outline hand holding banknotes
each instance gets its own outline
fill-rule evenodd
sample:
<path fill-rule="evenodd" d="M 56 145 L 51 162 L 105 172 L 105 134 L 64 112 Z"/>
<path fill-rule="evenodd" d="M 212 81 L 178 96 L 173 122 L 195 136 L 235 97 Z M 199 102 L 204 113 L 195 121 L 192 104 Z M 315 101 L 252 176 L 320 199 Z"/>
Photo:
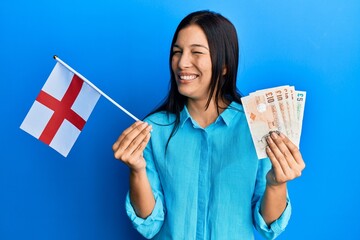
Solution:
<path fill-rule="evenodd" d="M 288 137 L 281 133 L 275 131 L 270 133 L 266 140 L 267 140 L 268 145 L 266 148 L 266 152 L 269 158 L 272 163 L 272 169 L 268 172 L 267 177 L 267 184 L 271 186 L 277 186 L 300 176 L 302 171 L 305 167 L 305 163 L 299 150 L 295 144 L 290 141 Z"/>
<path fill-rule="evenodd" d="M 261 214 L 268 225 L 275 221 L 284 211 L 287 205 L 287 182 L 300 176 L 305 166 L 305 164 L 298 148 L 288 137 L 278 131 L 271 131 L 266 138 L 267 143 L 266 152 L 272 164 L 272 167 L 266 175 L 266 188 L 260 210 Z"/>
<path fill-rule="evenodd" d="M 273 88 L 261 90 L 252 93 L 248 96 L 241 98 L 252 137 L 258 158 L 261 159 L 267 157 L 266 150 L 267 143 L 266 139 L 270 132 L 274 131 L 281 132 L 287 136 L 297 147 L 299 147 L 306 96 L 306 92 L 302 91 L 298 91 L 292 86 L 281 86 Z"/>
<path fill-rule="evenodd" d="M 278 185 L 301 175 L 301 171 L 304 169 L 305 165 L 298 147 L 299 147 L 302 124 L 305 102 L 306 92 L 302 91 L 296 91 L 293 86 L 282 86 L 273 88 L 261 90 L 252 93 L 248 96 L 242 98 L 243 105 L 256 151 L 259 159 L 269 157 L 273 166 L 267 175 L 267 182 L 271 185 Z"/>

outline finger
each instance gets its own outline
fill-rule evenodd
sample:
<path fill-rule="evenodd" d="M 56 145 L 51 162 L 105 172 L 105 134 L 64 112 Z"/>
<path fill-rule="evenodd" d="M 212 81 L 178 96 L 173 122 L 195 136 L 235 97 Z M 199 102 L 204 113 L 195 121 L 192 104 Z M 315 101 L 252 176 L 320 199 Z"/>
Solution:
<path fill-rule="evenodd" d="M 281 167 L 283 173 L 287 176 L 291 175 L 291 167 L 289 163 L 290 161 L 291 163 L 291 158 L 289 161 L 288 158 L 292 156 L 291 155 L 287 149 L 286 151 L 286 148 L 285 144 L 281 145 L 281 141 L 279 136 L 274 132 L 272 132 L 268 138 L 267 136 L 268 145 L 271 151 L 275 157 Z M 288 153 L 285 152 L 287 151 Z"/>
<path fill-rule="evenodd" d="M 113 149 L 115 158 L 123 161 L 127 161 L 130 155 L 133 150 L 132 149 L 128 149 L 129 146 L 133 141 L 139 134 L 148 124 L 146 123 L 139 123 L 141 124 L 136 124 L 128 129 L 124 131 L 124 133 L 120 137 L 117 144 L 114 144 Z"/>
<path fill-rule="evenodd" d="M 129 134 L 140 127 L 144 124 L 145 124 L 145 122 L 137 121 L 128 128 L 125 130 L 123 132 L 120 136 L 118 140 L 118 142 L 120 142 Z"/>
<path fill-rule="evenodd" d="M 275 155 L 269 146 L 267 146 L 266 149 L 267 154 L 272 164 L 274 179 L 274 181 L 279 182 L 281 182 L 285 177 L 285 173 L 284 173 L 282 168 L 280 164 Z"/>
<path fill-rule="evenodd" d="M 139 133 L 133 140 L 129 145 L 126 150 L 129 156 L 130 155 L 136 155 L 134 152 L 138 149 L 140 145 L 142 145 L 145 139 L 149 138 L 150 132 L 153 126 L 149 125 Z M 145 145 L 146 147 L 146 144 Z"/>
<path fill-rule="evenodd" d="M 274 154 L 277 158 L 278 159 L 283 170 L 285 174 L 289 180 L 301 176 L 301 171 L 303 170 L 304 166 L 298 164 L 298 163 L 295 158 L 295 157 L 289 148 L 293 148 L 298 149 L 297 148 L 286 136 L 282 134 L 279 135 L 275 133 L 271 133 L 271 139 L 275 144 L 277 148 L 273 149 Z M 302 160 L 301 156 L 299 160 L 297 161 L 302 161 Z M 293 153 L 296 150 L 292 149 Z"/>
<path fill-rule="evenodd" d="M 297 146 L 293 143 L 282 133 L 280 133 L 280 137 L 282 138 L 284 143 L 287 147 L 291 153 L 294 159 L 300 168 L 304 169 L 305 168 L 305 164 L 301 154 Z"/>
<path fill-rule="evenodd" d="M 148 123 L 144 122 L 139 123 L 141 124 L 135 125 L 129 129 L 125 130 L 123 134 L 120 136 L 119 140 L 118 149 L 122 149 L 126 150 L 133 141 L 141 132 L 143 130 L 148 126 Z"/>
<path fill-rule="evenodd" d="M 133 155 L 138 156 L 142 156 L 143 152 L 151 137 L 151 135 L 152 134 L 148 133 L 141 143 L 138 146 L 135 150 L 134 149 Z"/>
<path fill-rule="evenodd" d="M 295 165 L 297 164 L 294 157 L 293 153 L 290 148 L 294 149 L 293 150 L 297 148 L 285 135 L 281 133 L 277 133 L 273 132 L 271 135 L 271 137 L 274 141 L 276 145 L 280 151 L 284 156 L 291 168 L 292 167 L 296 167 Z"/>
<path fill-rule="evenodd" d="M 121 141 L 124 137 L 126 135 L 130 132 L 135 128 L 139 126 L 142 122 L 141 121 L 137 121 L 128 128 L 122 132 L 122 133 L 115 142 L 112 147 L 114 152 L 115 151 L 119 148 L 119 145 Z"/>

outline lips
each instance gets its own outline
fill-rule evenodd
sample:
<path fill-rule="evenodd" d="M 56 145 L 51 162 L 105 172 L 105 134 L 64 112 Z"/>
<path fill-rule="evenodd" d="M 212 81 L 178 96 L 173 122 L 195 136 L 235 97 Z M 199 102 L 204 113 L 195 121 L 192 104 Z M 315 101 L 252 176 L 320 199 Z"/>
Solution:
<path fill-rule="evenodd" d="M 191 81 L 195 79 L 200 75 L 194 74 L 184 73 L 180 73 L 179 75 L 178 73 L 178 79 L 182 82 L 183 82 Z"/>
<path fill-rule="evenodd" d="M 198 76 L 196 75 L 181 75 L 180 74 L 179 79 L 184 80 L 192 80 L 196 78 Z"/>

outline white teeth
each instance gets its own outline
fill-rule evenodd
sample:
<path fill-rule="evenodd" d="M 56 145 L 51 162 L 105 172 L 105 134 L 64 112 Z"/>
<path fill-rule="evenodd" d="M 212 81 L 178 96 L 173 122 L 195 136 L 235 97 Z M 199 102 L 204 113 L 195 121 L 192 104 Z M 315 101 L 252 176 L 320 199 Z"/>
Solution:
<path fill-rule="evenodd" d="M 198 76 L 194 75 L 182 75 L 180 76 L 179 76 L 181 80 L 192 80 L 196 78 Z"/>

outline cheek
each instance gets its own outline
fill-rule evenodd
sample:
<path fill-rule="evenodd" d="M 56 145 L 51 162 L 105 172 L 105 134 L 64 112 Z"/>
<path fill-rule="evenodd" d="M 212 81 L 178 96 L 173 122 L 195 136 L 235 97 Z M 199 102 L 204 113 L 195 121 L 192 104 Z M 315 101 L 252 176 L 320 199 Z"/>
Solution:
<path fill-rule="evenodd" d="M 177 68 L 178 62 L 178 58 L 175 56 L 172 57 L 171 66 L 173 71 Z"/>
<path fill-rule="evenodd" d="M 205 56 L 200 58 L 199 58 L 197 62 L 198 62 L 198 65 L 202 67 L 204 69 L 211 69 L 212 65 L 211 59 L 210 56 Z"/>
<path fill-rule="evenodd" d="M 200 66 L 204 73 L 208 75 L 211 75 L 212 71 L 212 66 L 211 61 L 205 61 L 203 62 L 202 62 Z"/>

